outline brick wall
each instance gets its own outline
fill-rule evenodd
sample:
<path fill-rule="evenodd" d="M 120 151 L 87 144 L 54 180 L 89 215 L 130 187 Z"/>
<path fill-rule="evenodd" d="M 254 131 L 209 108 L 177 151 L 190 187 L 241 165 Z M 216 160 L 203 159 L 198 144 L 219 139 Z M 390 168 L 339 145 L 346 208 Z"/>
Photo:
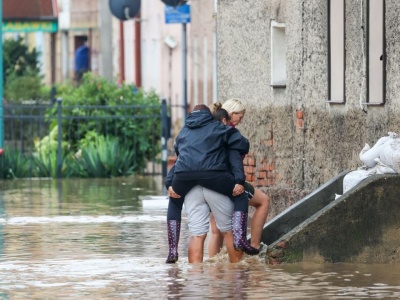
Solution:
<path fill-rule="evenodd" d="M 273 131 L 271 130 L 267 132 L 264 140 L 260 141 L 260 145 L 263 150 L 261 154 L 256 155 L 253 153 L 249 153 L 245 158 L 243 162 L 244 166 L 244 170 L 246 175 L 246 181 L 250 182 L 253 186 L 258 187 L 268 187 L 275 186 L 280 177 L 275 167 L 275 157 L 273 149 L 274 142 L 274 138 Z"/>

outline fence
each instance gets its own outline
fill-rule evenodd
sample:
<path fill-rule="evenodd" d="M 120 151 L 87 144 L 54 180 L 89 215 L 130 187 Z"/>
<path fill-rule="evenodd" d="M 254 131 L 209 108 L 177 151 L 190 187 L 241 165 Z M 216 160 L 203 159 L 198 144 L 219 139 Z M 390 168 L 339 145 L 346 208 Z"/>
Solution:
<path fill-rule="evenodd" d="M 166 143 L 170 133 L 170 119 L 165 99 L 158 105 L 154 105 L 84 106 L 64 106 L 61 98 L 51 103 L 32 103 L 19 105 L 11 104 L 4 104 L 3 109 L 4 135 L 4 147 L 6 152 L 21 152 L 29 161 L 28 171 L 25 177 L 34 177 L 35 158 L 47 148 L 55 149 L 54 154 L 55 173 L 54 177 L 65 177 L 63 166 L 65 162 L 65 153 L 66 149 L 71 152 L 78 151 L 78 145 L 85 138 L 90 142 L 90 135 L 101 135 L 105 137 L 115 137 L 118 141 L 118 147 L 124 148 L 133 154 L 125 164 L 130 164 L 136 173 L 151 175 L 161 174 L 165 177 L 167 168 Z M 44 159 L 51 161 L 50 157 Z"/>

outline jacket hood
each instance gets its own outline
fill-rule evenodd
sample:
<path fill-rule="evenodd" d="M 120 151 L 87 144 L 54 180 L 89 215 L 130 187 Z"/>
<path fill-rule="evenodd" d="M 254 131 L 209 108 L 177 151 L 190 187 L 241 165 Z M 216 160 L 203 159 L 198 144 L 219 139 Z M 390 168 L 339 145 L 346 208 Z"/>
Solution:
<path fill-rule="evenodd" d="M 216 122 L 214 118 L 210 112 L 206 110 L 195 110 L 197 111 L 192 111 L 187 117 L 185 121 L 185 126 L 192 129 L 202 127 L 212 122 Z"/>

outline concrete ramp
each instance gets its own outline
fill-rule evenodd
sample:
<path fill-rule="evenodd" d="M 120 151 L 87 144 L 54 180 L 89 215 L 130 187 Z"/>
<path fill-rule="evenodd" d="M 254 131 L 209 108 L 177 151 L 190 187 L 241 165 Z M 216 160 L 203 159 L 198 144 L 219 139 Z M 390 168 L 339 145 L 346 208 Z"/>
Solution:
<path fill-rule="evenodd" d="M 335 200 L 335 194 L 342 194 L 343 188 L 343 178 L 349 171 L 344 171 L 326 183 L 321 186 L 313 192 L 302 199 L 266 223 L 262 235 L 262 242 L 268 245 L 270 245 L 276 241 L 281 237 L 303 222 Z"/>
<path fill-rule="evenodd" d="M 309 197 L 307 197 L 272 220 L 265 226 L 263 236 L 265 241 L 270 241 L 266 260 L 271 264 L 307 261 L 318 263 L 328 262 L 367 263 L 391 263 L 400 261 L 400 175 L 383 174 L 371 176 L 365 179 L 356 186 L 338 198 L 331 201 L 316 213 L 314 205 L 307 205 Z M 332 196 L 325 195 L 330 199 L 334 197 L 334 193 L 340 194 L 340 190 L 332 189 Z M 326 184 L 325 189 L 330 185 L 341 186 L 333 180 Z M 304 216 L 309 215 L 305 220 L 301 221 L 298 215 Z M 305 212 L 309 206 L 313 214 Z M 294 213 L 297 209 L 303 213 Z M 279 222 L 287 224 L 285 228 Z M 322 204 L 323 200 L 315 201 Z M 340 175 L 335 180 L 340 180 Z M 296 218 L 296 222 L 291 221 Z"/>

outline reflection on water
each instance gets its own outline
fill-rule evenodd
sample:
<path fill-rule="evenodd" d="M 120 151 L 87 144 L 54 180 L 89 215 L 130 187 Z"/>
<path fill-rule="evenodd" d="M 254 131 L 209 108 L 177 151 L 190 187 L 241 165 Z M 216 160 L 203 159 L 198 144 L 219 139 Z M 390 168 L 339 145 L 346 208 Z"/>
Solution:
<path fill-rule="evenodd" d="M 248 257 L 240 264 L 229 264 L 225 253 L 197 265 L 188 265 L 186 256 L 188 236 L 185 220 L 182 229 L 180 248 L 180 261 L 175 265 L 164 264 L 167 251 L 165 226 L 166 206 L 162 199 L 152 205 L 144 205 L 140 195 L 162 195 L 161 184 L 158 178 L 138 178 L 95 180 L 29 181 L 0 182 L 0 299 L 146 299 L 150 297 L 160 299 L 215 298 L 250 299 L 390 299 L 400 298 L 400 267 L 396 265 L 306 264 L 296 264 L 276 266 L 267 266 L 261 257 Z"/>

